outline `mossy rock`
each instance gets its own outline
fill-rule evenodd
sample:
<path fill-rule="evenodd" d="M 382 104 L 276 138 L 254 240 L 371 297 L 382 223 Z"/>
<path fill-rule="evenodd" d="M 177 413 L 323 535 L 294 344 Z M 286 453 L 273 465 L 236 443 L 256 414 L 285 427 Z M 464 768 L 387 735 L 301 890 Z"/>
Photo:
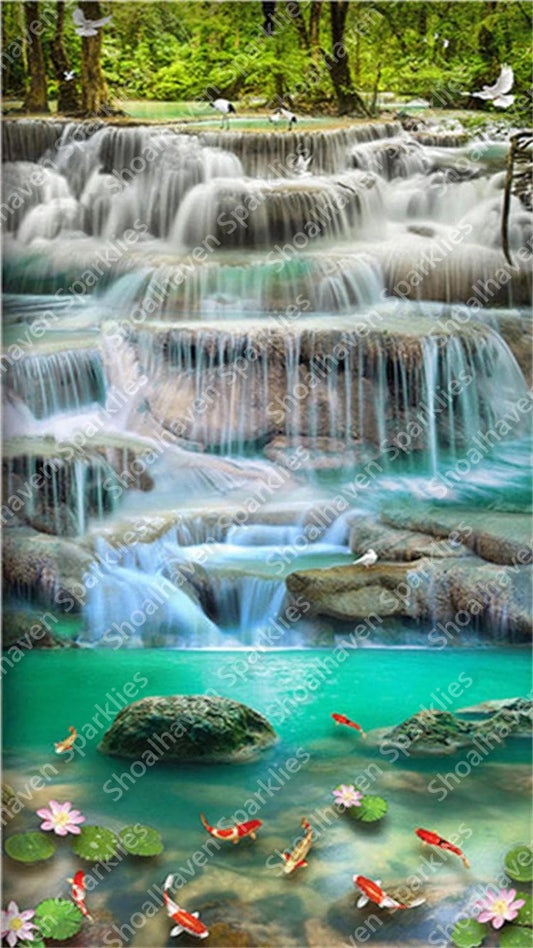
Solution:
<path fill-rule="evenodd" d="M 139 759 L 151 767 L 156 761 L 200 762 L 207 763 L 239 761 L 248 759 L 261 750 L 273 745 L 277 738 L 274 730 L 266 718 L 248 706 L 224 697 L 209 697 L 201 695 L 175 695 L 163 697 L 146 697 L 127 706 L 121 710 L 97 749 L 103 753 L 115 756 Z"/>

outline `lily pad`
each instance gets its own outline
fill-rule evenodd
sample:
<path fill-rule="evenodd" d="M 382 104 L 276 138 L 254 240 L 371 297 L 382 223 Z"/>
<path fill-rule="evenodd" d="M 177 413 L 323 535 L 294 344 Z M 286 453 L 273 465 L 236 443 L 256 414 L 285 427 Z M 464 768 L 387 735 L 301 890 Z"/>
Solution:
<path fill-rule="evenodd" d="M 14 834 L 5 840 L 5 852 L 13 859 L 21 862 L 30 863 L 46 860 L 54 854 L 56 848 L 52 839 L 43 833 L 35 832 Z"/>
<path fill-rule="evenodd" d="M 517 892 L 516 899 L 523 899 L 526 903 L 518 910 L 518 914 L 513 923 L 522 926 L 533 926 L 533 900 L 531 896 L 524 892 Z"/>
<path fill-rule="evenodd" d="M 125 850 L 129 853 L 134 855 L 146 857 L 154 856 L 163 851 L 163 843 L 159 832 L 152 827 L 137 824 L 125 827 L 120 832 L 120 841 Z"/>
<path fill-rule="evenodd" d="M 34 937 L 32 941 L 22 941 L 17 943 L 17 948 L 46 948 L 46 943 L 40 936 L 37 932 L 34 932 Z"/>
<path fill-rule="evenodd" d="M 79 931 L 83 923 L 84 918 L 81 912 L 72 901 L 61 899 L 46 899 L 37 906 L 33 920 L 38 926 L 43 937 L 47 939 L 63 940 L 71 937 Z"/>
<path fill-rule="evenodd" d="M 513 879 L 522 882 L 530 882 L 533 878 L 533 852 L 529 846 L 525 845 L 521 845 L 508 852 L 505 858 L 505 872 Z"/>
<path fill-rule="evenodd" d="M 506 924 L 500 931 L 498 936 L 500 948 L 531 948 L 531 933 L 527 931 L 524 927 L 511 924 Z"/>
<path fill-rule="evenodd" d="M 376 795 L 365 795 L 359 807 L 350 808 L 350 812 L 354 817 L 363 822 L 372 822 L 380 820 L 388 810 L 388 804 L 386 800 Z"/>
<path fill-rule="evenodd" d="M 452 943 L 460 948 L 476 948 L 481 945 L 488 932 L 488 925 L 479 922 L 473 918 L 461 919 L 454 927 L 451 935 Z"/>
<path fill-rule="evenodd" d="M 80 834 L 76 836 L 72 844 L 73 851 L 79 856 L 84 859 L 92 861 L 105 861 L 113 858 L 116 854 L 119 840 L 115 833 L 105 827 L 93 825 L 82 826 Z"/>

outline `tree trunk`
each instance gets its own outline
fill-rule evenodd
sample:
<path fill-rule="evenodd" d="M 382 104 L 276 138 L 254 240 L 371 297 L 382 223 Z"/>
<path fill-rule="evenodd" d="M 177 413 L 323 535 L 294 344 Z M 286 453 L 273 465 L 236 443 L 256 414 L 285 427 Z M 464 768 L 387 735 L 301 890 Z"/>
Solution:
<path fill-rule="evenodd" d="M 64 0 L 58 0 L 57 5 L 56 31 L 51 44 L 51 57 L 58 86 L 58 112 L 69 114 L 78 113 L 80 109 L 80 104 L 76 79 L 68 81 L 65 78 L 65 74 L 70 71 L 70 64 L 64 47 L 63 38 L 64 14 Z"/>
<path fill-rule="evenodd" d="M 25 2 L 24 7 L 26 34 L 28 38 L 27 53 L 30 82 L 30 86 L 24 99 L 23 112 L 38 113 L 48 112 L 46 72 L 41 38 L 37 30 L 39 23 L 39 2 Z"/>
<path fill-rule="evenodd" d="M 309 40 L 310 46 L 313 56 L 316 56 L 317 51 L 319 51 L 319 42 L 320 24 L 322 0 L 312 0 L 311 7 L 309 25 Z"/>
<path fill-rule="evenodd" d="M 102 115 L 114 113 L 108 88 L 101 66 L 102 29 L 98 29 L 96 36 L 82 37 L 82 61 L 81 65 L 82 99 L 82 109 L 85 114 L 92 115 Z M 101 10 L 99 0 L 87 0 L 78 4 L 86 18 L 94 21 L 101 18 Z"/>
<path fill-rule="evenodd" d="M 329 71 L 337 99 L 339 114 L 354 114 L 368 116 L 368 112 L 362 100 L 353 87 L 346 50 L 344 46 L 345 26 L 348 7 L 346 0 L 330 0 L 332 53 L 323 52 L 324 58 Z"/>

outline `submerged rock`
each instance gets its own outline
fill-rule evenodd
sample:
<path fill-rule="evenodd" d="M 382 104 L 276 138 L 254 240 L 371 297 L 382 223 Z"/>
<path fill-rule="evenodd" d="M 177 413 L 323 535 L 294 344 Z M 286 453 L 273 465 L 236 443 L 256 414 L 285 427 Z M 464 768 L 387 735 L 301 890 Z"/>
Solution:
<path fill-rule="evenodd" d="M 260 714 L 246 705 L 224 697 L 213 697 L 201 695 L 172 695 L 146 697 L 123 708 L 104 737 L 98 748 L 102 753 L 123 757 L 134 758 L 149 754 L 157 760 L 207 763 L 244 761 L 276 742 L 276 734 L 269 722 Z"/>
<path fill-rule="evenodd" d="M 396 727 L 372 730 L 368 736 L 371 744 L 397 748 L 415 755 L 452 754 L 462 748 L 472 746 L 486 738 L 499 744 L 509 736 L 523 737 L 530 736 L 533 729 L 533 715 L 510 708 L 504 707 L 480 722 L 462 720 L 450 712 L 430 709 L 422 710 Z"/>

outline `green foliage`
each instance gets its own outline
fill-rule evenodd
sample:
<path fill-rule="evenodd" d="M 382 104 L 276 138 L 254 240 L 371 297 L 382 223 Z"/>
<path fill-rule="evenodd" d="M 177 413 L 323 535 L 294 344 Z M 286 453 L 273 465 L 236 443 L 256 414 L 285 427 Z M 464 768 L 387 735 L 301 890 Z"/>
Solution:
<path fill-rule="evenodd" d="M 83 915 L 74 903 L 68 900 L 58 899 L 46 899 L 37 906 L 33 920 L 38 926 L 45 939 L 64 940 L 73 936 L 79 931 L 83 923 Z M 35 941 L 30 943 L 34 945 Z"/>
<path fill-rule="evenodd" d="M 500 948 L 531 948 L 532 941 L 530 932 L 526 932 L 525 928 L 511 924 L 505 924 L 499 933 L 498 938 Z"/>
<path fill-rule="evenodd" d="M 380 820 L 388 810 L 388 804 L 382 797 L 375 795 L 365 795 L 359 807 L 353 807 L 348 810 L 350 815 L 363 822 L 374 822 Z"/>
<path fill-rule="evenodd" d="M 73 841 L 72 848 L 75 853 L 84 859 L 92 861 L 105 861 L 111 859 L 116 854 L 119 841 L 115 833 L 105 827 L 92 825 L 86 825 L 81 828 L 81 832 Z"/>
<path fill-rule="evenodd" d="M 517 899 L 524 899 L 525 903 L 518 911 L 517 917 L 515 920 L 515 924 L 523 926 L 533 926 L 533 899 L 529 894 L 522 892 L 517 892 Z"/>
<path fill-rule="evenodd" d="M 102 4 L 102 11 L 112 13 L 113 20 L 102 32 L 102 66 L 112 92 L 126 110 L 128 98 L 206 100 L 221 94 L 234 99 L 245 95 L 273 104 L 278 96 L 290 95 L 294 106 L 302 110 L 331 108 L 334 98 L 333 84 L 321 50 L 332 53 L 329 3 L 322 3 L 318 38 L 313 48 L 310 41 L 310 4 L 301 3 L 306 39 L 299 30 L 290 4 L 278 3 L 279 22 L 273 37 L 263 36 L 261 4 L 206 0 L 183 2 L 142 2 Z M 449 3 L 442 0 L 420 2 L 380 0 L 373 4 L 349 3 L 344 41 L 355 89 L 370 95 L 381 64 L 380 88 L 407 97 L 422 96 L 438 107 L 474 106 L 482 114 L 503 114 L 491 105 L 462 95 L 496 79 L 500 63 L 509 62 L 515 71 L 517 101 L 511 111 L 516 117 L 527 114 L 530 65 L 529 34 L 527 4 L 474 2 Z M 6 3 L 3 10 L 4 97 L 20 96 L 27 82 L 21 38 L 23 31 L 22 3 Z M 57 91 L 50 55 L 56 20 L 56 4 L 49 0 L 38 5 L 44 19 L 43 42 L 50 94 Z M 71 5 L 65 8 L 64 43 L 73 70 L 80 76 L 81 40 L 74 30 Z"/>
<path fill-rule="evenodd" d="M 529 846 L 525 845 L 521 845 L 508 852 L 505 858 L 505 872 L 513 879 L 522 882 L 530 882 L 533 878 L 533 852 Z"/>
<path fill-rule="evenodd" d="M 5 852 L 13 859 L 20 862 L 31 863 L 48 859 L 54 854 L 56 846 L 51 838 L 43 833 L 35 832 L 29 832 L 12 835 L 5 840 Z"/>
<path fill-rule="evenodd" d="M 475 918 L 468 918 L 459 920 L 454 927 L 451 935 L 452 943 L 459 948 L 476 948 L 481 945 L 489 930 L 487 924 L 479 923 Z"/>
<path fill-rule="evenodd" d="M 136 825 L 124 827 L 120 832 L 120 842 L 126 851 L 134 855 L 147 857 L 154 856 L 163 851 L 163 843 L 160 834 L 154 829 L 148 826 L 136 824 Z"/>

